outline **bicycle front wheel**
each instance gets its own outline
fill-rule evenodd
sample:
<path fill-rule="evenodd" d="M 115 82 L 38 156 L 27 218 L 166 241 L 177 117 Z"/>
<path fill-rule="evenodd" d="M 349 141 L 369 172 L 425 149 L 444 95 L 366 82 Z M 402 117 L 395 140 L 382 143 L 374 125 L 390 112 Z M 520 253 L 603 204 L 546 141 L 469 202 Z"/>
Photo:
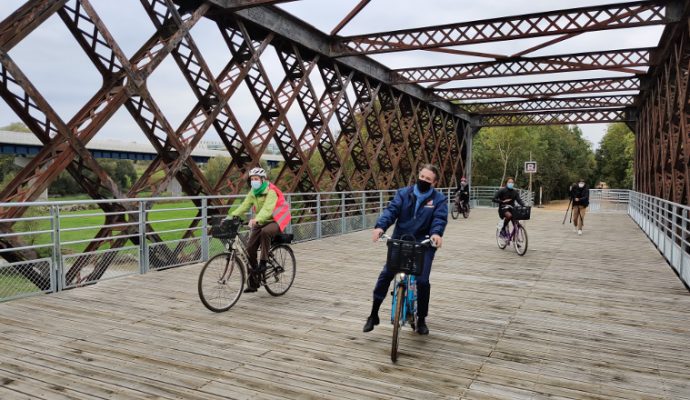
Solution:
<path fill-rule="evenodd" d="M 463 216 L 466 220 L 468 218 L 470 213 L 470 209 L 469 204 L 464 208 L 463 212 Z"/>
<path fill-rule="evenodd" d="M 396 289 L 396 298 L 395 311 L 393 323 L 393 331 L 391 353 L 391 359 L 394 364 L 397 360 L 397 356 L 399 339 L 399 334 L 401 326 L 403 321 L 402 319 L 403 303 L 406 301 L 405 296 L 404 285 L 399 285 Z"/>
<path fill-rule="evenodd" d="M 452 208 L 451 211 L 451 215 L 453 219 L 457 219 L 459 217 L 460 211 L 459 213 L 458 202 L 454 203 Z"/>
<path fill-rule="evenodd" d="M 267 292 L 273 296 L 280 296 L 286 293 L 292 285 L 294 281 L 296 273 L 296 262 L 294 254 L 291 248 L 286 245 L 283 244 L 274 246 L 271 250 L 270 258 L 271 264 L 265 273 L 265 281 L 264 286 Z"/>
<path fill-rule="evenodd" d="M 229 310 L 238 300 L 242 293 L 244 287 L 245 277 L 244 266 L 239 258 L 228 253 L 221 253 L 208 260 L 201 270 L 198 281 L 198 293 L 201 301 L 205 307 L 214 312 L 221 312 Z"/>
<path fill-rule="evenodd" d="M 496 236 L 497 244 L 500 249 L 505 249 L 508 243 L 507 242 L 507 238 L 502 235 L 501 234 L 501 229 L 496 228 Z"/>
<path fill-rule="evenodd" d="M 515 236 L 514 242 L 514 246 L 516 251 L 518 255 L 522 256 L 526 253 L 528 246 L 528 238 L 527 233 L 525 229 L 521 224 L 516 228 L 517 230 Z"/>

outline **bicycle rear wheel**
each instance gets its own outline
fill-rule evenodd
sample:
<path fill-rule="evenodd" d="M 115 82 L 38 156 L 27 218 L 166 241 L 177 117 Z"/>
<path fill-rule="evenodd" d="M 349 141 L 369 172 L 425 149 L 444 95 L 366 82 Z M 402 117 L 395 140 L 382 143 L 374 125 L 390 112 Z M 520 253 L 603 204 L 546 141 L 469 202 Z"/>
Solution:
<path fill-rule="evenodd" d="M 198 293 L 201 301 L 205 307 L 214 312 L 221 312 L 229 310 L 238 300 L 242 293 L 244 287 L 245 277 L 244 267 L 239 257 L 231 255 L 231 253 L 221 253 L 208 260 L 200 272 L 198 283 Z"/>
<path fill-rule="evenodd" d="M 405 298 L 404 285 L 399 285 L 396 289 L 396 298 L 395 311 L 393 325 L 393 332 L 391 352 L 391 359 L 394 364 L 397 360 L 397 356 L 399 339 L 399 334 L 401 326 L 403 321 L 402 319 L 403 303 L 405 302 Z"/>
<path fill-rule="evenodd" d="M 497 228 L 496 231 L 496 236 L 497 244 L 500 249 L 505 249 L 508 243 L 506 238 L 505 237 L 501 235 L 501 229 Z"/>
<path fill-rule="evenodd" d="M 291 248 L 283 244 L 273 246 L 269 255 L 270 259 L 269 267 L 265 272 L 265 279 L 264 286 L 267 292 L 273 296 L 280 296 L 286 293 L 294 282 L 296 271 L 296 262 L 294 254 Z"/>
<path fill-rule="evenodd" d="M 516 251 L 518 255 L 522 256 L 526 253 L 528 246 L 528 238 L 527 233 L 525 229 L 521 224 L 515 229 L 517 229 L 514 240 L 513 244 Z"/>

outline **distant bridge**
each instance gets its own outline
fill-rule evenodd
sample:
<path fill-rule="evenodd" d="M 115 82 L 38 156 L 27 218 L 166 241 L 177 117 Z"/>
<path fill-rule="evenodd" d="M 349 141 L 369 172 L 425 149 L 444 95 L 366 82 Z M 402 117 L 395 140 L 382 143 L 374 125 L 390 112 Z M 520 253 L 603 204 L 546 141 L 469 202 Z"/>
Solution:
<path fill-rule="evenodd" d="M 122 140 L 103 139 L 90 141 L 85 147 L 90 151 L 94 158 L 109 159 L 122 159 L 151 161 L 155 159 L 158 153 L 150 143 L 130 142 Z M 33 134 L 20 132 L 0 131 L 0 154 L 30 157 L 37 155 L 43 148 L 43 143 Z M 221 143 L 203 141 L 192 151 L 191 158 L 198 163 L 206 163 L 211 157 L 230 157 L 229 153 Z M 262 160 L 266 161 L 273 167 L 283 160 L 281 154 L 268 154 L 261 155 Z"/>

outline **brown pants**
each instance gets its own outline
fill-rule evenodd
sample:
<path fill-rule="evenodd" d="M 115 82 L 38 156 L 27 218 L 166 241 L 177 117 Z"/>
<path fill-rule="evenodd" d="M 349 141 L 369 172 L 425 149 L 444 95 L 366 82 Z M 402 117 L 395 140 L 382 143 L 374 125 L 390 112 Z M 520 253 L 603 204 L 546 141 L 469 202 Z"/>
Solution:
<path fill-rule="evenodd" d="M 275 222 L 271 222 L 264 225 L 255 225 L 251 230 L 247 246 L 247 252 L 251 268 L 255 268 L 258 266 L 257 259 L 257 251 L 260 246 L 261 250 L 260 260 L 267 260 L 271 241 L 271 238 L 280 232 L 280 226 Z"/>
<path fill-rule="evenodd" d="M 572 207 L 573 211 L 572 214 L 573 224 L 578 230 L 582 230 L 584 223 L 584 219 L 586 212 L 586 207 L 582 206 L 575 205 Z"/>

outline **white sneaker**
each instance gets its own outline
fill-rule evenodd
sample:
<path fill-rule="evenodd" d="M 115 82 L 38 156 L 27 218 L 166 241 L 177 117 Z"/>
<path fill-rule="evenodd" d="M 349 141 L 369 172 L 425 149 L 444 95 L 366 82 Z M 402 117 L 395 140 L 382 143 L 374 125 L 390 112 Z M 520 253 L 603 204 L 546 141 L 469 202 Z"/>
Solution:
<path fill-rule="evenodd" d="M 578 230 L 577 233 L 578 235 L 582 235 L 582 230 Z"/>

